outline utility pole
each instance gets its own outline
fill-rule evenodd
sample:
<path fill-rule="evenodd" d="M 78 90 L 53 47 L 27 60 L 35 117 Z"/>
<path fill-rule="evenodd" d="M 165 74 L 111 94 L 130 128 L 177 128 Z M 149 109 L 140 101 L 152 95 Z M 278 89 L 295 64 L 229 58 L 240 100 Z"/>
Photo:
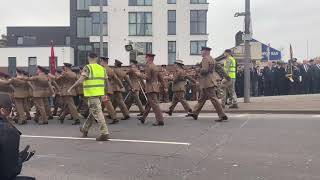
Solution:
<path fill-rule="evenodd" d="M 100 0 L 100 13 L 99 15 L 100 19 L 99 17 L 100 21 L 100 49 L 99 47 L 100 51 L 100 57 L 101 57 L 105 56 L 103 54 L 103 47 L 104 49 L 103 43 L 104 45 L 103 40 L 103 35 L 104 37 L 103 30 L 103 22 L 104 24 L 103 19 L 103 0 Z"/>
<path fill-rule="evenodd" d="M 250 42 L 252 38 L 251 36 L 250 29 L 251 18 L 250 5 L 250 0 L 245 0 L 245 33 L 244 37 L 245 43 L 245 60 L 244 79 L 244 103 L 250 103 L 250 71 L 251 57 L 251 53 Z"/>

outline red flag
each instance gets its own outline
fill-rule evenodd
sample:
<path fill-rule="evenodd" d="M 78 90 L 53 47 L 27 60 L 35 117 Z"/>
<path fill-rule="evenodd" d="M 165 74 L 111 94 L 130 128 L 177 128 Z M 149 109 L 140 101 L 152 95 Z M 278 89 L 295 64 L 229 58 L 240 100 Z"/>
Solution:
<path fill-rule="evenodd" d="M 55 74 L 56 72 L 56 66 L 57 68 L 55 54 L 54 52 L 53 41 L 51 41 L 51 49 L 50 64 L 50 72 L 51 74 Z"/>

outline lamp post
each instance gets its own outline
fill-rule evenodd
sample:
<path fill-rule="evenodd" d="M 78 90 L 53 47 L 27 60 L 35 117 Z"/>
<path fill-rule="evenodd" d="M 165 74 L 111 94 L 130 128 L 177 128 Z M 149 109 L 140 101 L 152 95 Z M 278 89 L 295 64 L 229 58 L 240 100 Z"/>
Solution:
<path fill-rule="evenodd" d="M 244 103 L 250 103 L 250 69 L 251 57 L 251 53 L 250 42 L 252 39 L 250 31 L 251 18 L 250 5 L 250 0 L 245 0 L 245 12 L 235 14 L 235 17 L 244 16 L 245 16 L 245 31 L 243 37 L 243 39 L 245 43 L 245 58 L 244 77 Z"/>
<path fill-rule="evenodd" d="M 99 3 L 100 7 L 100 11 L 99 15 L 100 19 L 100 49 L 99 47 L 100 51 L 100 57 L 103 57 L 103 0 L 100 0 L 100 5 Z"/>

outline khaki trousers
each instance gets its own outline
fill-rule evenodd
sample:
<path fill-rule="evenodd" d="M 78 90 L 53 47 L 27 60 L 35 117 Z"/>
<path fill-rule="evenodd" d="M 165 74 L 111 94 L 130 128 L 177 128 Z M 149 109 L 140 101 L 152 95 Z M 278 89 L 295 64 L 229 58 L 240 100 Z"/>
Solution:
<path fill-rule="evenodd" d="M 83 126 L 84 131 L 88 132 L 94 121 L 97 120 L 98 123 L 100 127 L 100 131 L 101 135 L 104 135 L 109 134 L 108 128 L 106 123 L 104 115 L 102 109 L 100 97 L 88 97 L 89 115 Z"/>
<path fill-rule="evenodd" d="M 61 96 L 66 108 L 67 110 L 68 108 L 68 113 L 69 111 L 74 120 L 79 120 L 80 118 L 79 114 L 77 110 L 77 106 L 76 108 L 74 101 L 73 96 Z"/>
<path fill-rule="evenodd" d="M 199 115 L 200 112 L 207 100 L 210 100 L 216 110 L 219 117 L 224 117 L 225 115 L 225 114 L 219 101 L 216 96 L 215 89 L 214 87 L 212 87 L 208 88 L 202 89 L 200 98 L 199 98 L 198 102 L 195 106 L 193 110 L 193 112 L 195 115 Z"/>
<path fill-rule="evenodd" d="M 154 114 L 155 112 L 155 117 L 158 122 L 163 122 L 163 115 L 158 103 L 158 93 L 152 92 L 151 93 L 147 93 L 147 102 L 144 113 L 142 117 L 143 117 L 145 120 L 148 115 L 152 107 Z"/>
<path fill-rule="evenodd" d="M 112 95 L 108 95 L 109 99 L 108 101 L 104 101 L 103 103 L 109 114 L 112 120 L 116 120 L 117 119 L 116 112 L 112 104 L 110 97 Z"/>
<path fill-rule="evenodd" d="M 141 114 L 143 114 L 144 111 L 142 103 L 139 96 L 139 91 L 135 91 L 133 92 L 129 92 L 130 94 L 129 93 L 128 97 L 125 102 L 126 105 L 128 110 L 130 110 L 130 109 L 134 102 L 135 102 L 138 107 Z"/>
<path fill-rule="evenodd" d="M 15 98 L 16 111 L 17 111 L 18 118 L 18 122 L 21 123 L 26 122 L 26 121 L 27 117 L 26 119 L 25 108 L 25 102 L 26 102 L 24 98 Z"/>
<path fill-rule="evenodd" d="M 48 117 L 46 113 L 44 99 L 47 99 L 47 97 L 43 98 L 44 97 L 34 97 L 33 100 L 35 106 L 37 110 L 37 112 L 35 118 L 36 121 L 40 118 L 39 122 L 48 122 Z"/>
<path fill-rule="evenodd" d="M 50 108 L 48 97 L 45 97 L 44 99 L 43 97 L 44 105 L 47 116 L 52 116 L 51 106 Z"/>
<path fill-rule="evenodd" d="M 175 91 L 177 92 L 173 92 L 173 100 L 171 106 L 169 107 L 169 111 L 172 113 L 174 110 L 177 104 L 180 102 L 184 108 L 186 112 L 190 112 L 192 111 L 189 105 L 185 99 L 185 92 L 183 91 Z"/>
<path fill-rule="evenodd" d="M 114 97 L 113 102 L 113 106 L 116 111 L 117 106 L 118 108 L 118 105 L 124 117 L 130 116 L 129 115 L 129 111 L 127 107 L 124 102 L 122 94 L 122 92 L 120 92 L 116 91 L 116 93 L 115 91 L 113 95 Z"/>

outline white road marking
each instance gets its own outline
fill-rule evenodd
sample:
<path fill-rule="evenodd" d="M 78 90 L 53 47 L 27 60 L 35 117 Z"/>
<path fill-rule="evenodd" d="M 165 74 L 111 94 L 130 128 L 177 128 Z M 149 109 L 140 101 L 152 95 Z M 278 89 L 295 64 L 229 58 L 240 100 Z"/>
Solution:
<path fill-rule="evenodd" d="M 320 115 L 314 115 L 311 117 L 316 118 L 320 118 Z"/>
<path fill-rule="evenodd" d="M 202 118 L 218 118 L 218 115 L 216 114 L 204 114 L 206 113 L 202 114 L 201 116 L 201 114 L 197 117 Z M 232 115 L 227 115 L 231 118 L 238 118 L 248 116 L 248 114 L 230 114 Z M 185 114 L 178 114 L 170 116 L 165 114 L 164 115 L 163 113 L 164 117 L 179 118 L 184 117 L 187 115 Z M 149 117 L 155 117 L 155 115 L 154 114 L 150 114 L 150 115 L 147 116 Z"/>
<path fill-rule="evenodd" d="M 249 121 L 249 119 L 245 121 L 240 127 L 240 129 L 244 127 Z"/>
<path fill-rule="evenodd" d="M 109 139 L 109 141 L 116 142 L 124 142 L 141 143 L 159 144 L 177 145 L 183 145 L 188 146 L 192 145 L 190 143 L 176 142 L 158 141 L 152 141 L 138 140 L 134 140 L 116 139 Z M 94 138 L 84 138 L 72 137 L 68 137 L 50 136 L 39 136 L 27 135 L 23 135 L 20 137 L 27 138 L 34 138 L 51 139 L 59 139 L 76 140 L 97 140 Z"/>

